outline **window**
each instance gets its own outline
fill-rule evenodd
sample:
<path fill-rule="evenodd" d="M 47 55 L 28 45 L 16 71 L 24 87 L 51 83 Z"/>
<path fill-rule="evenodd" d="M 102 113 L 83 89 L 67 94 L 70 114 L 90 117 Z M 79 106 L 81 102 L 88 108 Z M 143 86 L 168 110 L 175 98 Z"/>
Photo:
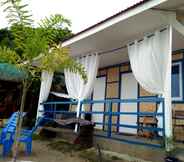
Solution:
<path fill-rule="evenodd" d="M 182 63 L 180 62 L 176 62 L 178 63 L 173 63 L 172 66 L 172 98 L 174 101 L 181 100 L 183 99 L 182 86 Z"/>

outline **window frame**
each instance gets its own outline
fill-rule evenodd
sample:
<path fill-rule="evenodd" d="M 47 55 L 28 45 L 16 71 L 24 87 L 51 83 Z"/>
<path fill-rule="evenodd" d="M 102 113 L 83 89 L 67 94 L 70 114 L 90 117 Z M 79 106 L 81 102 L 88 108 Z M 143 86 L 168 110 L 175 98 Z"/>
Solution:
<path fill-rule="evenodd" d="M 183 99 L 183 77 L 182 66 L 182 62 L 180 61 L 178 62 L 176 62 L 172 63 L 172 67 L 175 66 L 179 66 L 179 96 L 177 97 L 172 97 L 172 101 L 182 101 Z M 172 94 L 172 90 L 171 88 L 171 92 Z"/>

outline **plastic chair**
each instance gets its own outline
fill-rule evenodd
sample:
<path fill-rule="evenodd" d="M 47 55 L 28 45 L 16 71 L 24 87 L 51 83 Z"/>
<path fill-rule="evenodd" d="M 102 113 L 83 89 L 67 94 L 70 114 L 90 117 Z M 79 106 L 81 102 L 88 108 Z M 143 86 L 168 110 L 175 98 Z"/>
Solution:
<path fill-rule="evenodd" d="M 32 128 L 32 130 L 22 130 L 21 135 L 20 139 L 19 137 L 19 142 L 24 143 L 25 145 L 26 154 L 29 155 L 32 153 L 32 136 L 33 134 L 40 125 L 43 120 L 43 118 L 39 118 L 37 122 L 36 123 L 35 127 Z"/>
<path fill-rule="evenodd" d="M 0 138 L 0 141 L 3 146 L 3 152 L 2 150 L 3 157 L 7 155 L 11 150 L 12 146 L 14 142 L 14 136 L 16 128 L 19 112 L 14 112 L 16 113 L 13 113 L 11 117 L 9 119 L 6 125 L 2 130 Z M 26 113 L 25 112 L 21 115 L 24 116 L 25 116 Z"/>
<path fill-rule="evenodd" d="M 2 153 L 3 157 L 7 156 L 9 152 L 10 152 L 14 142 L 14 130 L 10 131 L 10 129 L 6 134 L 5 138 L 2 140 L 3 150 L 2 148 Z"/>
<path fill-rule="evenodd" d="M 6 138 L 6 134 L 9 130 L 10 128 L 12 131 L 12 128 L 16 129 L 16 125 L 18 117 L 18 112 L 14 112 L 9 119 L 6 124 L 4 128 L 3 127 L 1 132 L 0 139 L 0 144 L 2 144 L 3 139 L 5 139 Z"/>

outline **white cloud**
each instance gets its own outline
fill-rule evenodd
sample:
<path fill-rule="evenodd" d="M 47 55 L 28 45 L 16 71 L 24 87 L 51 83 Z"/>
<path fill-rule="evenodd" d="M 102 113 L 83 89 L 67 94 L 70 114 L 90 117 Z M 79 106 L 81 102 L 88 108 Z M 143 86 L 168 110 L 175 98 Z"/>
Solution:
<path fill-rule="evenodd" d="M 46 16 L 50 16 L 48 15 L 53 14 L 59 13 L 64 15 L 64 16 L 72 21 L 72 29 L 74 33 L 78 32 L 102 20 L 126 8 L 134 3 L 135 3 L 141 0 L 25 0 L 30 3 L 30 8 L 32 11 L 34 18 L 37 22 Z M 7 26 L 7 23 L 2 12 L 2 8 L 0 8 L 0 27 L 3 27 Z"/>

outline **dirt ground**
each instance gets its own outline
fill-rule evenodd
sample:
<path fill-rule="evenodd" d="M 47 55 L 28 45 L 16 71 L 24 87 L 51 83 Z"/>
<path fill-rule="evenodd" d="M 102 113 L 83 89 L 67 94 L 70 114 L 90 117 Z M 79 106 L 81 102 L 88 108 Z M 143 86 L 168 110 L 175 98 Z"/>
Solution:
<path fill-rule="evenodd" d="M 37 141 L 33 141 L 33 151 L 31 155 L 32 156 L 26 156 L 24 152 L 23 152 L 24 150 L 22 146 L 20 148 L 20 152 L 18 156 L 19 161 L 20 160 L 36 162 L 85 162 L 87 161 L 77 156 L 77 154 L 73 153 L 63 153 L 59 151 L 51 149 L 48 145 L 50 143 L 47 141 L 41 141 L 35 140 Z M 11 154 L 9 158 L 3 159 L 1 157 L 0 161 L 5 162 L 7 162 L 11 160 Z"/>
<path fill-rule="evenodd" d="M 101 156 L 99 159 L 99 156 L 98 151 L 94 148 L 85 150 L 75 145 L 72 145 L 62 141 L 42 140 L 34 140 L 33 143 L 33 151 L 31 155 L 30 156 L 26 156 L 23 145 L 21 145 L 19 151 L 18 160 L 26 162 L 144 162 L 146 161 L 132 159 L 132 157 L 128 157 L 124 156 L 125 158 L 126 159 L 117 157 L 119 156 L 114 155 L 110 156 L 101 152 Z M 10 156 L 4 159 L 0 158 L 0 162 L 7 162 L 11 161 L 11 155 L 8 155 Z"/>

